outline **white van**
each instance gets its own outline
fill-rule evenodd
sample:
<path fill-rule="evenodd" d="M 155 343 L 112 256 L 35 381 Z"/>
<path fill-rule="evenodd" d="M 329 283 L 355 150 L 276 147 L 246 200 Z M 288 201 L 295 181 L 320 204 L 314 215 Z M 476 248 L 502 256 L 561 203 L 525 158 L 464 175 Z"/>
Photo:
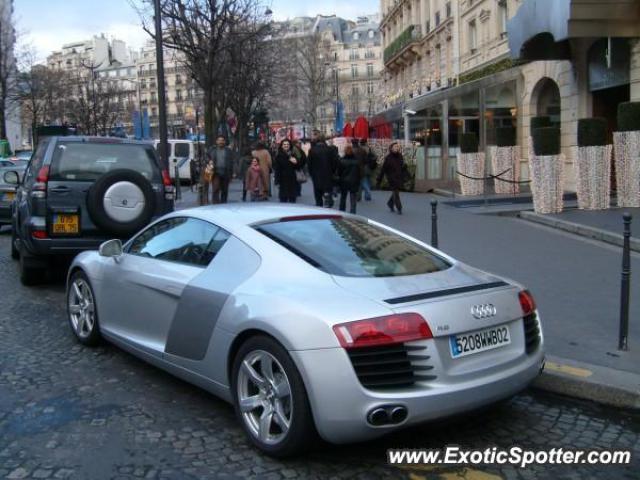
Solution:
<path fill-rule="evenodd" d="M 175 179 L 175 167 L 178 166 L 179 170 L 179 176 L 181 180 L 189 181 L 191 177 L 191 163 L 197 156 L 197 146 L 194 141 L 183 139 L 168 139 L 168 146 L 169 173 L 171 178 Z M 154 140 L 154 146 L 158 151 L 159 140 Z M 204 156 L 204 147 L 202 144 L 202 153 Z"/>

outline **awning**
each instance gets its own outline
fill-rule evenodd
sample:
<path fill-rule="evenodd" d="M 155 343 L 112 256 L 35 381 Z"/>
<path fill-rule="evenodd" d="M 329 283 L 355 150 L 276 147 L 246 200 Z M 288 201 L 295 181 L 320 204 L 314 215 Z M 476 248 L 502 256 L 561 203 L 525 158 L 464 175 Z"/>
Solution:
<path fill-rule="evenodd" d="M 354 127 L 353 131 L 354 137 L 361 139 L 369 139 L 369 125 L 367 119 L 363 116 L 359 116 L 354 123 Z"/>
<path fill-rule="evenodd" d="M 353 137 L 353 128 L 350 123 L 347 123 L 344 127 L 343 132 L 343 136 L 346 137 Z"/>
<path fill-rule="evenodd" d="M 584 0 L 525 0 L 519 8 L 516 14 L 507 24 L 509 46 L 512 58 L 520 58 L 528 60 L 570 59 L 569 39 L 573 38 L 640 37 L 640 0 L 612 0 L 606 1 Z"/>

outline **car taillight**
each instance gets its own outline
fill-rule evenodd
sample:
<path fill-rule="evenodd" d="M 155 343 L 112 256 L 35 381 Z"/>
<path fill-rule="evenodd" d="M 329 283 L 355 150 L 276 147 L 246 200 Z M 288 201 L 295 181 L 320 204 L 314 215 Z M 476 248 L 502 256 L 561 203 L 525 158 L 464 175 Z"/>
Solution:
<path fill-rule="evenodd" d="M 172 181 L 169 174 L 168 170 L 164 169 L 162 171 L 162 176 L 163 184 L 165 187 L 170 186 L 172 186 Z"/>
<path fill-rule="evenodd" d="M 49 174 L 49 166 L 44 166 L 39 169 L 36 178 L 36 180 L 33 185 L 32 190 L 31 196 L 35 198 L 46 198 L 47 185 Z"/>
<path fill-rule="evenodd" d="M 426 321 L 421 315 L 414 313 L 405 313 L 343 323 L 332 327 L 343 349 L 350 349 L 394 344 L 416 340 L 434 338 Z"/>
<path fill-rule="evenodd" d="M 531 294 L 528 290 L 524 290 L 519 293 L 519 301 L 523 312 L 523 316 L 527 316 L 532 314 L 536 309 L 535 302 Z"/>
<path fill-rule="evenodd" d="M 32 237 L 36 239 L 44 239 L 48 238 L 48 235 L 46 231 L 44 230 L 33 230 L 32 233 Z"/>

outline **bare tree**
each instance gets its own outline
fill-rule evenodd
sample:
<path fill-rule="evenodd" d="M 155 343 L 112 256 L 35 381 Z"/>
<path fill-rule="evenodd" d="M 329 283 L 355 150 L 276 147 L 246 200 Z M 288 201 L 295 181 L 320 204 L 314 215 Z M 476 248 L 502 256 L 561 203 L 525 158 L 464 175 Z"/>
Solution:
<path fill-rule="evenodd" d="M 234 67 L 232 49 L 247 42 L 252 36 L 262 34 L 261 29 L 254 29 L 255 25 L 266 25 L 264 14 L 265 8 L 261 0 L 173 0 L 161 2 L 161 13 L 165 46 L 177 50 L 183 54 L 185 66 L 204 94 L 205 133 L 210 144 L 215 138 L 219 124 L 225 117 L 231 92 L 228 80 L 231 76 Z M 138 8 L 145 31 L 155 38 L 152 19 L 154 3 L 150 0 L 138 0 Z M 246 51 L 246 55 L 251 55 L 251 51 Z"/>
<path fill-rule="evenodd" d="M 17 71 L 16 64 L 16 59 L 14 53 L 14 47 L 16 38 L 12 15 L 3 15 L 0 11 L 0 138 L 7 138 L 6 121 L 6 113 L 9 102 L 14 92 L 16 84 L 15 83 Z M 0 9 L 12 8 L 10 1 L 0 3 Z M 2 20 L 9 18 L 8 22 Z"/>

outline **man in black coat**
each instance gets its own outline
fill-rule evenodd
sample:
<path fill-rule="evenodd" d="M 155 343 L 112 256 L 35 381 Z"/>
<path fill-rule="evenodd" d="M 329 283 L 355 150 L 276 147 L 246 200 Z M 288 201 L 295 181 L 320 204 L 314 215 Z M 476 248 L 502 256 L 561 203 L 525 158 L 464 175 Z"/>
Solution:
<path fill-rule="evenodd" d="M 328 146 L 323 136 L 320 136 L 314 145 L 310 149 L 308 157 L 308 164 L 309 172 L 313 183 L 316 206 L 323 206 L 323 196 L 324 198 L 324 206 L 331 208 L 333 205 L 333 199 L 332 192 L 334 185 L 334 178 L 336 175 L 339 162 L 339 157 L 337 151 Z"/>

